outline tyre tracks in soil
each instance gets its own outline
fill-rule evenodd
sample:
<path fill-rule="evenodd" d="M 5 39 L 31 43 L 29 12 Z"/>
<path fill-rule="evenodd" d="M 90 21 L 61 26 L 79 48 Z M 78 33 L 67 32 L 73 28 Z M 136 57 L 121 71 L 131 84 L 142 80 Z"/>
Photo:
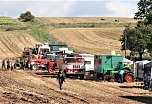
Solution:
<path fill-rule="evenodd" d="M 93 101 L 92 103 L 95 102 L 95 103 L 106 102 L 112 103 L 114 101 L 112 100 L 110 100 L 109 97 L 112 98 L 111 95 L 114 95 L 118 93 L 111 93 L 111 91 L 106 91 L 106 88 L 104 91 L 103 88 L 101 88 L 103 89 L 99 88 L 104 86 L 101 86 L 96 88 L 97 85 L 93 86 L 90 88 L 90 86 L 86 86 L 82 83 L 78 83 L 80 84 L 73 82 L 75 83 L 70 84 L 73 86 L 79 86 L 79 89 L 80 87 L 82 91 L 86 93 L 81 93 L 81 91 L 77 93 L 79 93 L 83 96 L 87 96 L 87 99 L 91 98 L 90 101 L 90 102 Z M 114 100 L 120 103 L 124 103 L 121 99 L 117 98 L 117 99 Z M 91 83 L 87 83 L 87 82 L 84 84 L 88 85 Z M 92 91 L 89 90 L 92 89 Z M 102 94 L 103 95 L 100 94 L 101 92 Z M 75 88 L 74 90 L 76 90 Z M 96 92 L 98 93 L 95 93 Z"/>
<path fill-rule="evenodd" d="M 17 80 L 15 79 L 13 80 L 12 81 L 14 82 L 9 83 L 10 81 L 8 81 L 6 82 L 10 84 L 4 84 L 3 88 L 5 88 L 9 94 L 9 92 L 10 92 L 17 95 L 18 96 L 23 96 L 22 92 L 24 92 L 31 93 L 31 92 L 36 94 L 40 96 L 43 96 L 43 98 L 47 98 L 48 103 L 50 101 L 54 101 L 54 102 L 67 104 L 68 103 L 81 103 L 79 104 L 83 103 L 87 104 L 87 100 L 86 102 L 85 100 L 78 97 L 74 94 L 71 94 L 64 91 L 56 90 L 54 89 L 59 89 L 55 84 L 55 87 L 51 88 L 52 87 L 52 83 L 49 83 L 50 84 L 46 86 L 46 85 L 39 86 L 35 87 L 31 82 L 31 86 L 25 79 L 26 83 L 21 81 L 23 80 L 15 81 L 14 80 Z M 17 74 L 13 75 L 16 76 L 18 78 L 23 77 L 23 75 L 18 73 L 19 72 L 14 72 Z M 11 79 L 8 77 L 12 77 L 12 76 L 8 76 L 3 79 Z M 33 93 L 31 96 L 35 96 Z M 14 87 L 10 87 L 13 85 L 14 85 Z M 4 87 L 4 86 L 8 86 L 9 87 Z M 24 89 L 24 91 L 21 90 Z M 15 85 L 13 84 L 16 83 Z M 11 93 L 10 96 L 12 95 Z M 51 86 L 49 85 L 51 84 Z M 31 74 L 30 75 L 31 77 Z M 20 89 L 21 88 L 23 89 Z M 7 96 L 7 93 L 6 94 Z"/>
<path fill-rule="evenodd" d="M 94 81 L 91 81 L 91 83 L 90 82 L 80 83 L 78 84 L 77 82 L 73 82 L 73 84 L 71 81 L 70 85 L 71 85 L 74 87 L 72 88 L 76 88 L 73 86 L 78 86 L 79 86 L 80 89 L 81 87 L 84 93 L 81 94 L 82 95 L 87 95 L 91 96 L 88 98 L 92 98 L 95 99 L 100 102 L 100 101 L 105 102 L 113 103 L 113 101 L 116 101 L 118 103 L 128 103 L 128 100 L 121 98 L 121 96 L 140 96 L 140 93 L 134 93 L 131 91 L 127 91 L 127 89 L 122 89 L 118 87 L 110 85 L 105 84 L 107 85 L 101 83 L 100 86 L 98 86 L 94 83 L 92 83 Z M 90 93 L 85 93 L 86 92 L 90 92 L 90 89 L 94 90 Z M 133 103 L 137 103 L 139 102 L 129 101 Z M 98 92 L 99 93 L 94 93 L 94 92 Z M 95 94 L 98 96 L 93 95 Z M 100 94 L 103 93 L 103 95 Z M 92 86 L 91 88 L 89 87 Z M 98 82 L 97 84 L 99 84 Z M 110 96 L 110 100 L 109 98 Z M 88 86 L 85 86 L 86 85 Z M 89 90 L 86 90 L 87 89 Z M 92 93 L 94 94 L 91 94 Z"/>
<path fill-rule="evenodd" d="M 59 85 L 57 80 L 53 81 L 49 81 L 51 80 L 55 80 L 54 79 L 48 78 L 42 78 L 40 75 L 39 78 L 46 82 L 47 83 L 46 88 L 48 88 L 48 90 L 52 90 L 53 91 L 57 94 L 60 94 L 58 96 L 63 98 L 61 99 L 67 100 L 69 104 L 70 103 L 74 103 L 73 104 L 79 103 L 80 104 L 82 103 L 85 104 L 83 103 L 87 104 L 88 104 L 88 103 L 87 99 L 84 99 L 80 97 L 80 96 L 75 93 L 69 92 L 63 89 L 64 90 L 59 90 Z M 52 88 L 48 85 L 50 84 L 54 86 L 53 88 Z M 33 72 L 33 76 L 37 77 L 34 73 Z M 58 90 L 55 90 L 56 89 Z"/>
<path fill-rule="evenodd" d="M 106 103 L 112 103 L 114 102 L 127 104 L 128 102 L 133 103 L 138 103 L 131 100 L 130 101 L 120 97 L 121 96 L 137 96 L 139 95 L 135 93 L 130 91 L 126 91 L 129 89 L 122 89 L 118 87 L 120 86 L 115 86 L 115 82 L 114 84 L 113 82 L 114 86 L 107 83 L 92 81 L 68 79 L 67 78 L 65 84 L 63 84 L 63 90 L 59 90 L 59 86 L 57 80 L 53 78 L 43 77 L 35 74 L 36 71 L 23 71 L 13 70 L 12 72 L 10 71 L 0 72 L 2 77 L 1 76 L 1 81 L 0 83 L 1 87 L 5 89 L 2 94 L 3 98 L 2 100 L 7 101 L 8 98 L 11 101 L 17 102 L 22 103 L 20 102 L 29 103 L 38 103 L 36 104 L 43 103 L 52 103 L 50 102 L 57 103 L 69 104 L 68 103 L 76 104 L 76 103 L 80 104 L 97 103 L 95 104 Z M 17 100 L 13 100 L 13 98 L 15 99 Z"/>
<path fill-rule="evenodd" d="M 96 96 L 94 95 L 95 93 L 91 92 L 90 91 L 90 88 L 91 90 L 94 86 L 91 88 L 89 86 L 85 86 L 88 85 L 93 84 L 87 81 L 83 84 L 82 82 L 81 84 L 81 80 L 79 81 L 74 81 L 74 83 L 71 79 L 70 81 L 70 83 L 68 86 L 65 82 L 66 85 L 64 89 L 67 91 L 68 91 L 66 94 L 67 96 L 67 94 L 69 95 L 69 92 L 72 92 L 75 93 L 76 92 L 78 93 L 74 94 L 74 96 L 80 97 L 81 95 L 81 99 L 82 99 L 89 103 L 94 103 L 98 104 L 102 102 L 106 102 L 113 103 L 113 100 L 109 100 L 108 96 L 113 94 L 113 95 L 117 94 L 118 95 L 117 91 L 116 93 L 112 93 L 109 91 L 105 91 L 101 89 L 100 91 L 100 87 L 103 87 L 101 86 L 100 86 L 96 88 L 95 89 L 94 91 L 99 93 L 96 93 L 96 94 Z M 127 103 L 120 98 L 121 97 L 117 97 L 117 100 L 114 100 L 120 103 Z M 104 93 L 107 94 L 108 92 L 108 95 L 107 96 L 98 94 L 100 93 Z M 91 93 L 89 93 L 85 93 L 86 91 Z M 109 87 L 106 89 L 111 88 L 111 86 Z M 113 91 L 113 90 L 114 89 L 110 90 Z M 113 99 L 115 99 L 114 96 Z M 94 94 L 90 94 L 92 93 L 93 93 Z M 127 92 L 126 94 L 128 94 Z M 68 81 L 67 82 L 68 84 Z M 96 87 L 96 84 L 95 85 Z M 122 92 L 123 94 L 123 91 Z M 71 93 L 70 94 L 71 95 Z M 73 96 L 73 94 L 72 95 Z"/>

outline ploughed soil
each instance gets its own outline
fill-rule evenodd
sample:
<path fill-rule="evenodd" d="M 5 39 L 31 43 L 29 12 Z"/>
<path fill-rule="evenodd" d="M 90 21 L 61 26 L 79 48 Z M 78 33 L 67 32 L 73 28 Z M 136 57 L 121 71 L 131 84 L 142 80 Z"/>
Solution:
<path fill-rule="evenodd" d="M 122 83 L 122 84 L 115 82 L 114 83 L 110 82 L 106 82 L 99 80 L 87 80 L 71 79 L 67 78 L 63 85 L 63 89 L 61 90 L 59 89 L 59 85 L 55 75 L 49 75 L 46 71 L 38 70 L 29 71 L 31 70 L 22 70 L 4 71 L 0 70 L 0 103 L 3 104 L 70 104 L 68 103 L 77 104 L 108 104 L 135 104 L 148 103 L 148 104 L 152 103 L 152 94 L 151 92 L 147 90 L 143 90 L 141 85 L 140 82 L 126 83 Z"/>

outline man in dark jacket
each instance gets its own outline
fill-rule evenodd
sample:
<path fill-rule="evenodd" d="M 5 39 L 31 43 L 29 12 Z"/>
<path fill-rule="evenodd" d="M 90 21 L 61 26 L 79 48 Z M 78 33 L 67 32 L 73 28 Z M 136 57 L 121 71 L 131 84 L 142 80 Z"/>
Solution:
<path fill-rule="evenodd" d="M 63 72 L 60 68 L 59 70 L 59 74 L 58 72 L 57 80 L 59 81 L 60 89 L 61 91 L 62 89 L 62 85 L 65 80 L 65 75 L 64 70 Z"/>
<path fill-rule="evenodd" d="M 150 83 L 151 77 L 149 73 L 144 73 L 144 89 L 147 90 L 149 89 L 150 85 Z"/>
<path fill-rule="evenodd" d="M 10 60 L 7 60 L 7 69 L 8 71 L 11 67 L 10 68 L 11 64 L 10 66 Z"/>

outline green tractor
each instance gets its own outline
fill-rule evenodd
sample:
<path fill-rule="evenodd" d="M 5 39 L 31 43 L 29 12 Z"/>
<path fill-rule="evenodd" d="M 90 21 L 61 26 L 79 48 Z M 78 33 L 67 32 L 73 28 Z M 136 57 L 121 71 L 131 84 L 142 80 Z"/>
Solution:
<path fill-rule="evenodd" d="M 95 55 L 95 69 L 94 69 L 97 74 L 97 77 L 100 78 L 101 78 L 106 81 L 114 82 L 118 80 L 118 72 L 122 69 L 124 69 L 125 73 L 124 74 L 124 80 L 127 82 L 133 82 L 134 80 L 134 76 L 132 68 L 133 68 L 131 63 L 128 61 L 124 61 L 124 56 L 108 55 Z"/>
<path fill-rule="evenodd" d="M 124 70 L 124 80 L 127 82 L 133 82 L 134 80 L 134 74 L 132 68 L 133 68 L 132 64 L 131 66 L 129 62 L 119 62 L 118 65 L 119 66 L 115 69 L 111 71 L 110 72 L 110 82 L 113 82 L 118 80 L 119 79 L 118 76 L 119 71 L 122 69 Z"/>

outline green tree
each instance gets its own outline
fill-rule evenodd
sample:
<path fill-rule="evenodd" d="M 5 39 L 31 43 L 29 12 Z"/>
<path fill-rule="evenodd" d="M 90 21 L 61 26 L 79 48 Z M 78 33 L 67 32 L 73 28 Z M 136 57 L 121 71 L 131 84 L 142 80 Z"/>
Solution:
<path fill-rule="evenodd" d="M 135 13 L 135 17 L 133 18 L 138 19 L 142 19 L 146 17 L 148 11 L 147 10 L 148 6 L 148 2 L 147 1 L 149 0 L 140 0 L 138 4 L 136 5 L 138 5 L 138 9 L 139 11 Z"/>
<path fill-rule="evenodd" d="M 129 25 L 128 25 L 125 27 L 125 31 L 124 29 L 123 34 L 120 39 L 122 45 L 121 48 L 123 50 L 129 50 L 133 52 L 138 52 L 139 54 L 139 60 L 142 60 L 142 55 L 144 51 L 147 47 L 147 43 L 148 44 L 150 40 L 149 36 L 151 35 L 149 31 L 145 25 L 141 25 L 138 27 L 132 27 Z M 125 40 L 126 38 L 126 42 Z"/>
<path fill-rule="evenodd" d="M 35 18 L 34 17 L 31 13 L 32 12 L 28 11 L 24 13 L 21 13 L 20 18 L 19 16 L 19 20 L 23 21 L 24 22 L 31 21 Z"/>
<path fill-rule="evenodd" d="M 135 17 L 133 18 L 138 19 L 143 19 L 144 17 L 144 24 L 147 25 L 152 24 L 152 0 L 140 0 L 138 4 L 137 3 L 138 7 L 138 12 L 135 13 Z"/>
<path fill-rule="evenodd" d="M 144 23 L 145 21 L 145 25 L 147 25 L 152 24 L 152 0 L 147 0 L 147 10 L 146 17 Z"/>
<path fill-rule="evenodd" d="M 148 50 L 151 54 L 152 56 L 152 28 L 149 24 L 149 26 L 147 26 L 147 30 L 149 33 L 148 38 L 149 36 L 149 42 L 147 44 L 147 48 Z"/>

